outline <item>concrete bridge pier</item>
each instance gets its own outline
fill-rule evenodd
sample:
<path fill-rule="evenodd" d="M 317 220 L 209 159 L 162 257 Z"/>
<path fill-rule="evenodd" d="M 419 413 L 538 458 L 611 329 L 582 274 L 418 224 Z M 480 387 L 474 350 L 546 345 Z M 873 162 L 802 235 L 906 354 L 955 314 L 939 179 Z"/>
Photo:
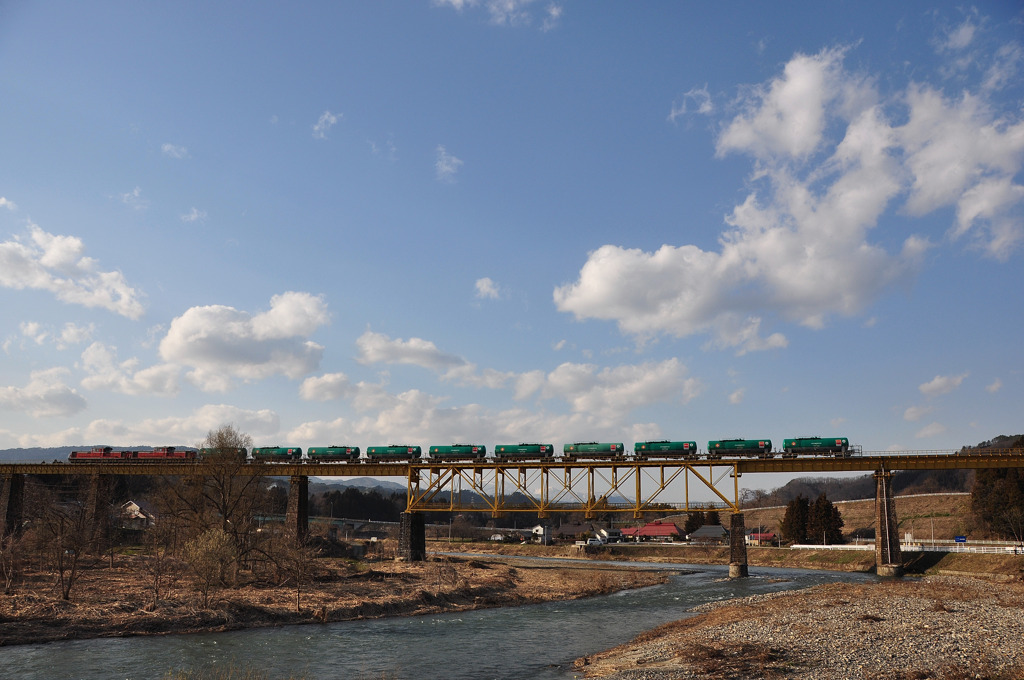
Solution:
<path fill-rule="evenodd" d="M 12 474 L 3 477 L 0 481 L 0 539 L 20 533 L 22 528 L 24 511 L 25 474 Z"/>
<path fill-rule="evenodd" d="M 876 471 L 873 476 L 876 482 L 876 499 L 875 503 L 876 533 L 875 553 L 876 561 L 876 573 L 881 576 L 902 576 L 902 561 L 898 530 L 898 525 L 892 491 L 892 471 L 883 468 Z"/>
<path fill-rule="evenodd" d="M 289 492 L 288 492 L 285 524 L 288 531 L 292 532 L 298 542 L 304 540 L 308 534 L 308 476 L 302 475 L 292 475 L 290 479 Z"/>
<path fill-rule="evenodd" d="M 85 515 L 84 522 L 88 549 L 94 553 L 104 550 L 110 535 L 110 508 L 113 483 L 113 476 L 102 474 L 92 474 L 89 479 L 84 508 Z"/>
<path fill-rule="evenodd" d="M 730 551 L 729 574 L 730 578 L 748 577 L 748 568 L 744 515 L 738 512 L 731 515 L 730 538 Z"/>
<path fill-rule="evenodd" d="M 398 556 L 409 561 L 425 561 L 426 557 L 425 522 L 423 513 L 415 512 L 402 512 L 400 521 Z"/>

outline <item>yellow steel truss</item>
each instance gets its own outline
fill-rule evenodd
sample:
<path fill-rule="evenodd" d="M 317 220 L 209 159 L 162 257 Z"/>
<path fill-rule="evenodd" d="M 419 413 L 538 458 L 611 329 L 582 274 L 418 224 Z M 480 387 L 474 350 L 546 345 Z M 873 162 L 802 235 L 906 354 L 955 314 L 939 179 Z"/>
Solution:
<path fill-rule="evenodd" d="M 407 503 L 409 512 L 466 511 L 489 512 L 493 517 L 508 512 L 527 512 L 545 516 L 552 512 L 582 512 L 589 519 L 600 513 L 630 513 L 638 519 L 646 512 L 670 510 L 687 511 L 714 507 L 739 512 L 737 461 L 649 461 L 595 462 L 573 461 L 501 462 L 432 461 L 410 464 Z M 683 503 L 658 502 L 658 498 L 675 480 L 683 479 L 685 499 Z M 699 489 L 710 491 L 715 501 L 691 501 L 691 482 Z M 728 480 L 728 488 L 724 488 L 723 480 Z"/>

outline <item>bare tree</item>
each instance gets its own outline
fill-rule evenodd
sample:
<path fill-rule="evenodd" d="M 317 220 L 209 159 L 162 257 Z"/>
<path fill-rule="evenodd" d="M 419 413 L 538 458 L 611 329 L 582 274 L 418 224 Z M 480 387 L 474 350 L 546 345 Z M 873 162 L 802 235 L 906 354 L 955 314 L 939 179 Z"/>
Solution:
<path fill-rule="evenodd" d="M 40 511 L 33 528 L 35 546 L 40 556 L 44 556 L 49 565 L 56 573 L 56 583 L 64 600 L 69 600 L 72 589 L 78 577 L 80 560 L 88 544 L 89 535 L 85 510 L 78 501 L 59 501 L 55 493 L 47 489 L 38 487 L 33 490 L 32 504 Z"/>
<path fill-rule="evenodd" d="M 22 536 L 17 533 L 13 533 L 5 537 L 0 537 L 0 577 L 3 581 L 5 595 L 11 594 L 14 581 L 20 573 L 23 547 Z"/>
<path fill-rule="evenodd" d="M 183 556 L 193 577 L 193 582 L 203 598 L 203 608 L 209 607 L 210 592 L 223 583 L 225 570 L 228 563 L 235 559 L 234 542 L 228 534 L 219 528 L 212 528 L 185 543 L 183 550 Z"/>
<path fill-rule="evenodd" d="M 150 611 L 155 610 L 161 598 L 176 581 L 182 570 L 183 566 L 174 553 L 176 532 L 170 523 L 161 522 L 147 531 L 145 536 L 146 552 L 141 561 L 143 569 L 148 576 L 150 587 L 153 593 L 153 601 L 146 609 Z"/>
<path fill-rule="evenodd" d="M 234 571 L 253 549 L 258 537 L 255 517 L 263 502 L 265 491 L 262 477 L 241 473 L 246 461 L 243 451 L 252 447 L 251 437 L 238 431 L 230 424 L 210 432 L 201 446 L 204 451 L 204 462 L 200 474 L 179 478 L 166 479 L 159 490 L 157 502 L 164 514 L 173 521 L 182 525 L 193 538 L 216 527 L 233 541 Z"/>

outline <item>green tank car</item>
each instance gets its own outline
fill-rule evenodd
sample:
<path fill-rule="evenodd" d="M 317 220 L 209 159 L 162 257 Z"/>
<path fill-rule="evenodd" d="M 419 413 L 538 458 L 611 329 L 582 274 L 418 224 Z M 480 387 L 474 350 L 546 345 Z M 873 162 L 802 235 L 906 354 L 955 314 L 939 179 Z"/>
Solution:
<path fill-rule="evenodd" d="M 333 462 L 350 462 L 357 461 L 360 457 L 360 447 L 331 445 L 326 447 L 311 447 L 307 449 L 307 459 L 310 463 Z"/>
<path fill-rule="evenodd" d="M 624 445 L 620 443 L 578 442 L 570 444 L 563 444 L 563 459 L 567 460 L 588 459 L 614 459 L 624 457 Z"/>
<path fill-rule="evenodd" d="M 257 461 L 268 462 L 293 462 L 302 459 L 302 449 L 297 447 L 275 447 L 261 447 L 252 449 L 252 458 Z"/>
<path fill-rule="evenodd" d="M 553 457 L 554 453 L 554 448 L 552 444 L 538 444 L 523 443 L 514 445 L 496 445 L 494 449 L 494 458 L 504 460 L 521 460 L 548 459 Z"/>
<path fill-rule="evenodd" d="M 634 447 L 634 458 L 640 459 L 659 458 L 698 458 L 699 452 L 695 441 L 674 441 L 663 440 L 655 441 L 635 442 Z"/>
<path fill-rule="evenodd" d="M 825 438 L 815 436 L 811 437 L 800 437 L 789 439 L 784 439 L 783 452 L 788 455 L 807 454 L 817 454 L 830 453 L 838 457 L 845 457 L 849 452 L 849 442 L 847 438 L 843 437 Z"/>
<path fill-rule="evenodd" d="M 417 459 L 421 457 L 421 447 L 408 445 L 389 445 L 385 446 L 371 446 L 367 448 L 366 453 L 368 459 L 377 461 L 400 460 L 406 460 Z"/>
<path fill-rule="evenodd" d="M 481 459 L 486 457 L 486 446 L 474 444 L 453 444 L 451 445 L 437 445 L 429 447 L 429 457 L 433 459 Z"/>
<path fill-rule="evenodd" d="M 772 443 L 770 439 L 725 439 L 721 440 L 709 440 L 708 445 L 708 457 L 712 458 L 749 456 L 761 458 L 769 458 L 773 457 L 772 448 Z"/>

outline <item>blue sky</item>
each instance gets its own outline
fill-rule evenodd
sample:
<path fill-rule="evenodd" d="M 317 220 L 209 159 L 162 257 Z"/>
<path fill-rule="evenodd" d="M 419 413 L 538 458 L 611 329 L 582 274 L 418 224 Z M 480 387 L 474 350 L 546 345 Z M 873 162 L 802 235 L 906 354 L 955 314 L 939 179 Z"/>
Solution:
<path fill-rule="evenodd" d="M 230 422 L 264 445 L 497 442 L 674 439 L 845 435 L 865 449 L 948 449 L 1023 430 L 1024 378 L 1021 349 L 1024 231 L 1024 15 L 1011 3 L 719 3 L 447 0 L 435 2 L 241 3 L 5 2 L 0 12 L 0 446 L 195 444 L 211 429 Z"/>

